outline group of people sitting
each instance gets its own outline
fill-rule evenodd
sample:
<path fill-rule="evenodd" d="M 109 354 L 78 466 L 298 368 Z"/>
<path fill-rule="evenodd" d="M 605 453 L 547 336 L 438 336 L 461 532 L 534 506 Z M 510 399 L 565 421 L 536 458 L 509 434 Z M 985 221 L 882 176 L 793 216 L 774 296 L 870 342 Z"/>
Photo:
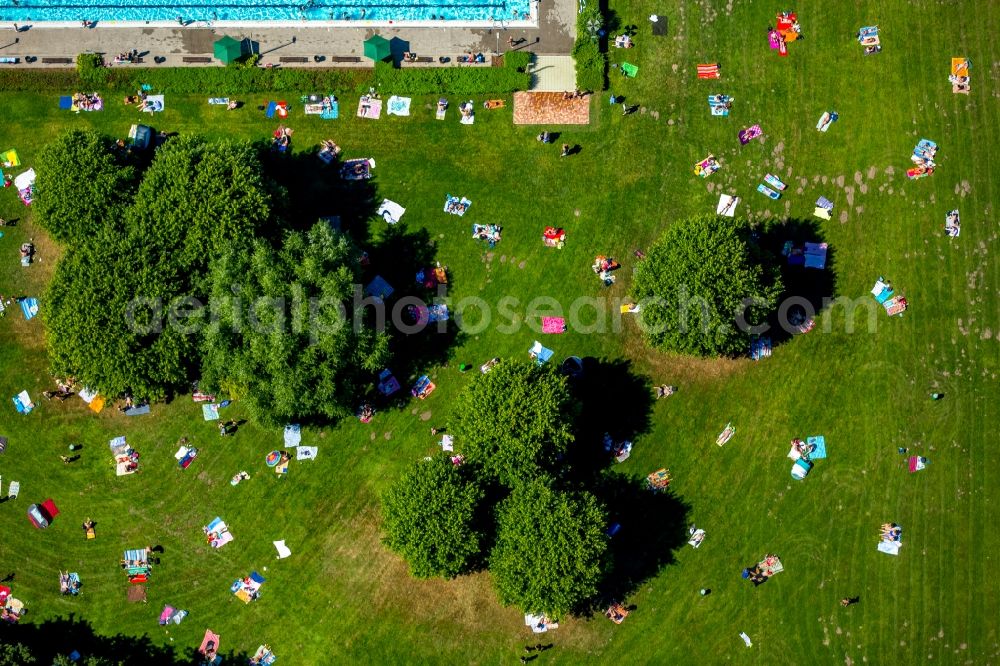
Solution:
<path fill-rule="evenodd" d="M 342 149 L 333 140 L 325 139 L 320 142 L 320 151 L 329 155 L 334 158 L 340 155 Z"/>
<path fill-rule="evenodd" d="M 600 255 L 596 257 L 595 262 L 592 266 L 592 269 L 599 277 L 606 286 L 609 286 L 616 280 L 612 272 L 620 268 L 620 264 L 611 258 Z"/>
<path fill-rule="evenodd" d="M 272 148 L 280 152 L 284 152 L 290 147 L 293 130 L 287 127 L 279 126 L 273 134 L 272 144 Z"/>
<path fill-rule="evenodd" d="M 102 107 L 102 100 L 98 93 L 78 93 L 73 94 L 72 101 L 74 106 L 81 110 L 97 110 Z"/>
<path fill-rule="evenodd" d="M 43 396 L 47 399 L 55 398 L 62 401 L 73 395 L 73 387 L 75 382 L 71 379 L 64 380 L 57 380 L 56 385 L 58 390 L 52 391 L 43 391 Z"/>
<path fill-rule="evenodd" d="M 457 57 L 457 62 L 469 64 L 478 63 L 485 63 L 485 56 L 481 53 L 474 54 L 470 50 L 464 54 Z"/>
<path fill-rule="evenodd" d="M 585 97 L 591 92 L 587 91 L 581 91 L 580 89 L 576 89 L 573 91 L 565 91 L 563 94 L 563 99 L 568 100 L 576 99 L 580 99 Z"/>
<path fill-rule="evenodd" d="M 629 34 L 623 34 L 616 37 L 614 44 L 616 48 L 631 48 L 635 45 Z"/>
<path fill-rule="evenodd" d="M 468 206 L 468 204 L 462 202 L 461 200 L 452 198 L 447 202 L 446 207 L 447 212 L 459 215 L 464 214 Z"/>
<path fill-rule="evenodd" d="M 60 593 L 64 595 L 77 594 L 81 585 L 78 578 L 75 577 L 71 578 L 68 572 L 64 572 L 60 571 Z"/>
<path fill-rule="evenodd" d="M 902 528 L 898 524 L 892 523 L 887 523 L 880 526 L 880 534 L 882 541 L 892 542 L 893 541 L 901 541 Z"/>
<path fill-rule="evenodd" d="M 116 64 L 129 63 L 135 63 L 140 62 L 139 52 L 138 49 L 132 49 L 131 51 L 121 52 L 115 57 L 113 62 Z"/>

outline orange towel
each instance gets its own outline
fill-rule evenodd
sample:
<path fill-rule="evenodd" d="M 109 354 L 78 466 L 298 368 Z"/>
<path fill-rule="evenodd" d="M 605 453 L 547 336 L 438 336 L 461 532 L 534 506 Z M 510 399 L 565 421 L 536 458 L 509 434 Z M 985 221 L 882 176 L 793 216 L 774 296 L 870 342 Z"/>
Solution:
<path fill-rule="evenodd" d="M 498 100 L 489 100 L 484 103 L 484 108 L 489 109 L 502 108 L 506 106 L 504 100 Z"/>

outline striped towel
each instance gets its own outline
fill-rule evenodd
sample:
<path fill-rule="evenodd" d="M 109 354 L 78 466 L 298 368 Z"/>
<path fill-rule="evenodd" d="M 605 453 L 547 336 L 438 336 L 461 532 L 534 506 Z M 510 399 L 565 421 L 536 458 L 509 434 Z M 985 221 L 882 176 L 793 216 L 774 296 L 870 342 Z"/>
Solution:
<path fill-rule="evenodd" d="M 697 65 L 697 77 L 700 79 L 716 79 L 720 78 L 720 65 L 716 63 L 717 64 L 701 64 Z"/>

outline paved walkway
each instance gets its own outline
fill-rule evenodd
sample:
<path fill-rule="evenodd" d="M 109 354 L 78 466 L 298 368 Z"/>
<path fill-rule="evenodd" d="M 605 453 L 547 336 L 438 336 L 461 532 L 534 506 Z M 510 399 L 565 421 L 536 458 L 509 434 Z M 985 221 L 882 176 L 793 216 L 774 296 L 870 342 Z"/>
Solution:
<path fill-rule="evenodd" d="M 468 52 L 488 54 L 510 50 L 507 39 L 524 40 L 516 48 L 543 54 L 569 54 L 574 42 L 577 0 L 540 0 L 538 28 L 482 29 L 435 27 L 378 28 L 327 27 L 212 28 L 204 27 L 146 27 L 46 28 L 39 24 L 24 26 L 16 34 L 10 25 L 0 31 L 0 57 L 21 57 L 21 64 L 0 67 L 25 67 L 24 58 L 29 55 L 38 59 L 29 67 L 47 67 L 40 61 L 46 57 L 73 57 L 82 52 L 102 52 L 109 61 L 115 54 L 137 48 L 144 54 L 145 65 L 152 66 L 155 57 L 163 58 L 163 66 L 184 66 L 183 57 L 211 55 L 213 42 L 224 34 L 251 40 L 262 55 L 261 61 L 278 63 L 281 56 L 308 57 L 308 64 L 295 66 L 330 66 L 330 56 L 363 56 L 363 40 L 376 33 L 394 41 L 394 53 L 399 54 L 408 50 L 422 56 L 452 57 Z M 324 55 L 328 61 L 315 64 L 314 55 Z M 371 61 L 366 60 L 361 66 L 371 67 Z"/>
<path fill-rule="evenodd" d="M 574 91 L 576 87 L 576 80 L 575 63 L 572 57 L 567 55 L 539 55 L 534 58 L 530 71 L 532 75 L 531 90 L 538 92 L 555 92 Z"/>

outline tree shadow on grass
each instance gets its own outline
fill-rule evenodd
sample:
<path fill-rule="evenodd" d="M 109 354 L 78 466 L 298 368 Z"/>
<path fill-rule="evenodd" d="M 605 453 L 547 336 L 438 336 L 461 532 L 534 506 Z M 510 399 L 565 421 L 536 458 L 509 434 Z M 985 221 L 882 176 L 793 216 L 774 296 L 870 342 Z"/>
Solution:
<path fill-rule="evenodd" d="M 825 268 L 806 268 L 801 251 L 805 243 L 825 243 L 820 225 L 814 220 L 793 218 L 769 223 L 759 230 L 755 243 L 767 259 L 778 263 L 784 290 L 779 297 L 777 306 L 768 319 L 769 329 L 767 334 L 775 345 L 782 343 L 799 333 L 802 321 L 813 318 L 822 310 L 825 300 L 834 294 L 836 281 L 835 268 L 835 250 L 827 246 Z"/>
<path fill-rule="evenodd" d="M 120 634 L 109 636 L 98 635 L 90 624 L 72 614 L 68 617 L 45 621 L 39 624 L 21 623 L 4 628 L 4 642 L 12 644 L 19 643 L 27 647 L 39 664 L 51 663 L 59 655 L 68 655 L 75 650 L 85 657 L 101 657 L 112 663 L 141 664 L 149 666 L 170 666 L 183 663 L 195 663 L 199 655 L 194 646 L 182 649 L 155 645 L 148 636 L 128 636 Z M 251 655 L 241 652 L 220 653 L 224 663 L 245 664 Z"/>
<path fill-rule="evenodd" d="M 607 361 L 589 357 L 583 360 L 583 374 L 572 380 L 571 391 L 580 411 L 574 421 L 575 441 L 568 459 L 574 476 L 579 480 L 594 479 L 611 463 L 612 455 L 604 447 L 604 434 L 608 433 L 614 442 L 631 441 L 650 430 L 653 399 L 647 379 L 632 372 L 630 360 Z"/>
<path fill-rule="evenodd" d="M 619 525 L 617 531 L 610 539 L 607 555 L 608 565 L 597 596 L 580 610 L 584 614 L 604 611 L 610 602 L 623 602 L 642 585 L 674 561 L 674 552 L 687 542 L 686 520 L 691 507 L 668 491 L 653 492 L 647 487 L 645 480 L 608 472 L 592 490 L 608 507 L 610 526 Z"/>

